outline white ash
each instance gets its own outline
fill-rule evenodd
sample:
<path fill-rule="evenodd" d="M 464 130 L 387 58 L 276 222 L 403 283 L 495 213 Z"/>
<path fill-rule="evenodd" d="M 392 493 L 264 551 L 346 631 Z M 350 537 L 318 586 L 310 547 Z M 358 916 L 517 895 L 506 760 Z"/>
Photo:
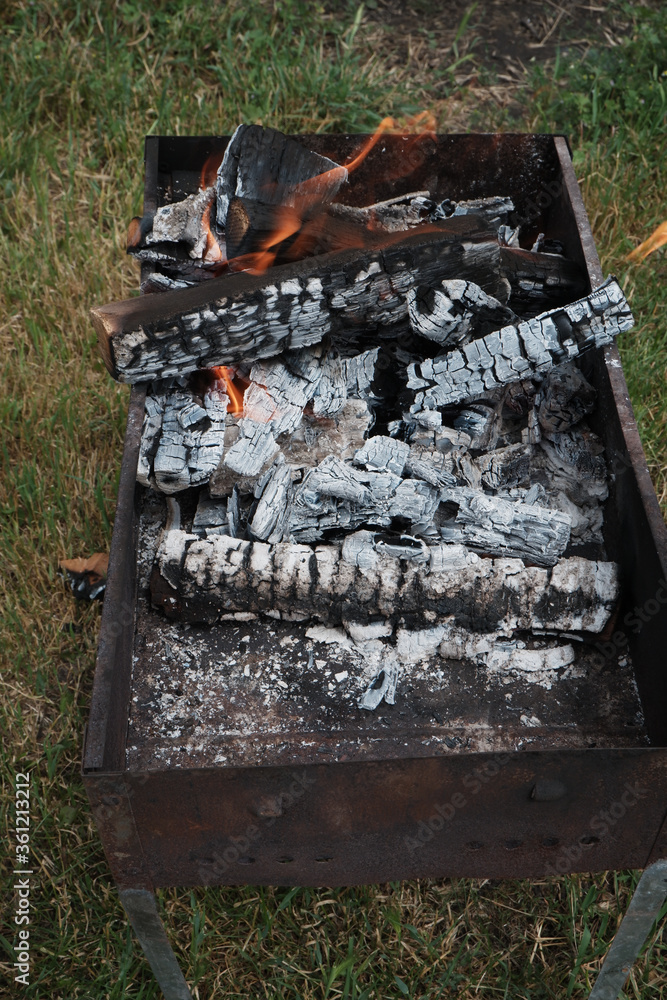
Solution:
<path fill-rule="evenodd" d="M 153 219 L 152 230 L 145 236 L 145 243 L 149 245 L 164 242 L 183 242 L 188 245 L 190 258 L 204 260 L 206 256 L 209 230 L 204 220 L 205 214 L 210 213 L 215 197 L 215 188 L 211 186 L 171 204 L 163 206 L 158 209 Z"/>

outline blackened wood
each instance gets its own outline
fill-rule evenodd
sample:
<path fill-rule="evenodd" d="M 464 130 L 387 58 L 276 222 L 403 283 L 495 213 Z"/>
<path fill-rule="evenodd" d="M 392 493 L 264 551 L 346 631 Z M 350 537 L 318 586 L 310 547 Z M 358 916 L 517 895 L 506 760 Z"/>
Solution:
<path fill-rule="evenodd" d="M 507 289 L 499 271 L 499 247 L 474 220 L 464 217 L 442 222 L 441 227 L 417 232 L 362 257 L 355 251 L 328 254 L 271 269 L 263 275 L 233 274 L 208 281 L 202 286 L 122 301 L 93 309 L 91 314 L 107 369 L 121 382 L 133 382 L 188 373 L 198 368 L 252 361 L 317 343 L 334 330 L 342 330 L 347 324 L 391 325 L 407 318 L 406 292 L 418 276 L 427 282 L 449 276 L 475 280 L 488 294 L 503 295 Z"/>
<path fill-rule="evenodd" d="M 347 177 L 347 170 L 332 160 L 314 153 L 277 130 L 256 125 L 239 125 L 227 146 L 216 177 L 218 225 L 225 226 L 231 198 L 237 197 L 268 206 L 275 205 L 293 207 L 302 199 L 320 204 L 331 200 Z"/>
<path fill-rule="evenodd" d="M 512 289 L 509 304 L 513 310 L 521 315 L 532 315 L 574 300 L 583 294 L 588 286 L 585 274 L 577 264 L 559 255 L 534 252 L 511 246 L 501 246 L 500 251 L 503 272 L 509 281 Z"/>
<path fill-rule="evenodd" d="M 546 312 L 531 320 L 508 326 L 464 346 L 462 350 L 451 351 L 433 360 L 429 359 L 419 364 L 410 365 L 408 385 L 418 390 L 415 399 L 414 409 L 435 408 L 474 398 L 498 386 L 520 380 L 531 373 L 546 373 L 550 368 L 591 348 L 610 344 L 618 334 L 631 328 L 633 320 L 628 304 L 618 283 L 611 277 L 589 295 L 567 306 Z"/>
<path fill-rule="evenodd" d="M 540 389 L 536 402 L 537 414 L 540 426 L 545 433 L 549 434 L 567 431 L 595 409 L 596 391 L 574 364 L 570 363 L 555 368 L 548 374 Z"/>
<path fill-rule="evenodd" d="M 520 559 L 483 559 L 460 545 L 424 546 L 426 560 L 398 559 L 378 552 L 370 531 L 348 536 L 343 543 L 312 547 L 283 542 L 273 545 L 218 536 L 202 540 L 181 530 L 164 533 L 150 580 L 152 600 L 170 618 L 181 621 L 213 623 L 223 615 L 257 612 L 292 620 L 315 619 L 332 625 L 347 620 L 363 623 L 380 618 L 414 627 L 448 615 L 458 625 L 481 631 L 545 628 L 599 632 L 604 628 L 619 593 L 617 566 L 578 558 L 563 559 L 552 569 L 524 566 Z"/>

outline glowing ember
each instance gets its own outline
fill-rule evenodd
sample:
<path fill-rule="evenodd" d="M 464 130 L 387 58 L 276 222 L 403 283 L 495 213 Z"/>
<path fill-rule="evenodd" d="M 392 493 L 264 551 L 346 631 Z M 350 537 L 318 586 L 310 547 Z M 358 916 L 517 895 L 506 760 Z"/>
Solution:
<path fill-rule="evenodd" d="M 644 260 L 650 254 L 662 246 L 667 242 L 667 221 L 660 224 L 650 237 L 633 250 L 628 256 L 629 260 L 638 261 Z"/>
<path fill-rule="evenodd" d="M 211 369 L 216 379 L 223 382 L 225 391 L 229 398 L 229 403 L 226 411 L 236 415 L 243 413 L 243 390 L 240 390 L 234 383 L 234 379 L 236 375 L 234 369 L 224 366 L 218 366 Z"/>

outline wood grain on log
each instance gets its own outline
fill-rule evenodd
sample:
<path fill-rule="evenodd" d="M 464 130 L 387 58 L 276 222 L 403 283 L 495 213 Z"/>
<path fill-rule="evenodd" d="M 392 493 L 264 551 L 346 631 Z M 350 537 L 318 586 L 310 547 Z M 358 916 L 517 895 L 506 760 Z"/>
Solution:
<path fill-rule="evenodd" d="M 468 344 L 461 350 L 451 351 L 435 359 L 410 366 L 408 386 L 418 390 L 414 406 L 415 410 L 451 405 L 467 399 L 472 399 L 495 387 L 522 379 L 531 372 L 542 373 L 589 348 L 598 347 L 611 343 L 618 334 L 631 328 L 634 323 L 628 304 L 618 283 L 610 278 L 589 295 L 569 305 L 546 312 L 531 320 L 508 326 Z"/>
<path fill-rule="evenodd" d="M 448 230 L 419 231 L 360 258 L 357 251 L 329 254 L 270 269 L 265 275 L 235 274 L 213 279 L 197 287 L 134 298 L 91 310 L 104 360 L 111 374 L 121 382 L 133 382 L 190 373 L 196 369 L 250 362 L 321 342 L 334 329 L 343 330 L 348 324 L 390 325 L 407 318 L 406 290 L 417 280 L 429 282 L 452 276 L 475 280 L 488 294 L 502 295 L 506 287 L 499 273 L 499 247 L 476 223 L 463 217 L 440 224 Z"/>
<path fill-rule="evenodd" d="M 212 623 L 225 614 L 256 612 L 292 620 L 315 619 L 332 625 L 347 620 L 365 622 L 378 617 L 415 627 L 450 615 L 455 624 L 483 632 L 539 628 L 601 632 L 619 595 L 617 565 L 577 558 L 563 559 L 554 568 L 526 567 L 519 559 L 483 559 L 460 545 L 425 546 L 427 561 L 397 559 L 377 552 L 371 532 L 348 536 L 342 545 L 307 546 L 289 543 L 267 544 L 220 536 L 202 540 L 183 531 L 164 532 L 151 579 L 152 601 L 173 620 Z"/>

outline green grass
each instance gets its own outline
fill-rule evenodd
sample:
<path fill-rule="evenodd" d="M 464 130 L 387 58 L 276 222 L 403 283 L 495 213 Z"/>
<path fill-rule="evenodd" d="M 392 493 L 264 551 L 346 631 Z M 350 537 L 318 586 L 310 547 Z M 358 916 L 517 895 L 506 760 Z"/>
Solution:
<path fill-rule="evenodd" d="M 129 295 L 137 286 L 137 271 L 123 253 L 125 225 L 141 208 L 144 133 L 228 133 L 240 120 L 265 122 L 291 131 L 366 130 L 388 113 L 414 112 L 410 88 L 369 46 L 357 8 L 341 6 L 341 13 L 296 0 L 278 3 L 96 2 L 6 0 L 0 11 L 0 325 L 3 425 L 0 497 L 3 531 L 0 575 L 3 792 L 8 803 L 14 769 L 33 769 L 33 850 L 39 873 L 34 890 L 32 984 L 26 997 L 159 997 L 156 985 L 126 925 L 79 778 L 82 737 L 90 696 L 100 606 L 76 605 L 57 576 L 58 559 L 109 549 L 128 391 L 110 381 L 98 357 L 88 313 L 91 304 Z M 531 882 L 419 882 L 341 890 L 234 889 L 166 891 L 159 894 L 186 977 L 198 986 L 195 996 L 339 998 L 439 997 L 584 998 L 636 880 L 632 872 Z M 561 67 L 564 87 L 535 80 L 536 96 L 527 107 L 526 124 L 565 129 L 575 137 L 577 166 L 604 265 L 622 275 L 639 322 L 622 346 L 630 389 L 656 485 L 665 497 L 665 388 L 667 287 L 664 251 L 640 266 L 626 264 L 623 256 L 665 216 L 665 122 L 655 98 L 662 78 L 645 33 L 659 31 L 654 21 L 637 19 L 636 92 L 645 104 L 631 102 L 617 84 L 620 112 L 601 113 L 580 67 Z M 633 974 L 630 997 L 662 996 L 667 989 L 667 965 L 659 932 Z M 15 928 L 8 921 L 1 931 L 3 970 L 10 975 Z M 598 94 L 609 94 L 610 70 L 595 66 Z M 457 53 L 445 57 L 439 81 L 446 80 Z M 441 88 L 433 102 L 448 127 Z M 9 809 L 3 810 L 5 842 L 11 845 Z"/>

